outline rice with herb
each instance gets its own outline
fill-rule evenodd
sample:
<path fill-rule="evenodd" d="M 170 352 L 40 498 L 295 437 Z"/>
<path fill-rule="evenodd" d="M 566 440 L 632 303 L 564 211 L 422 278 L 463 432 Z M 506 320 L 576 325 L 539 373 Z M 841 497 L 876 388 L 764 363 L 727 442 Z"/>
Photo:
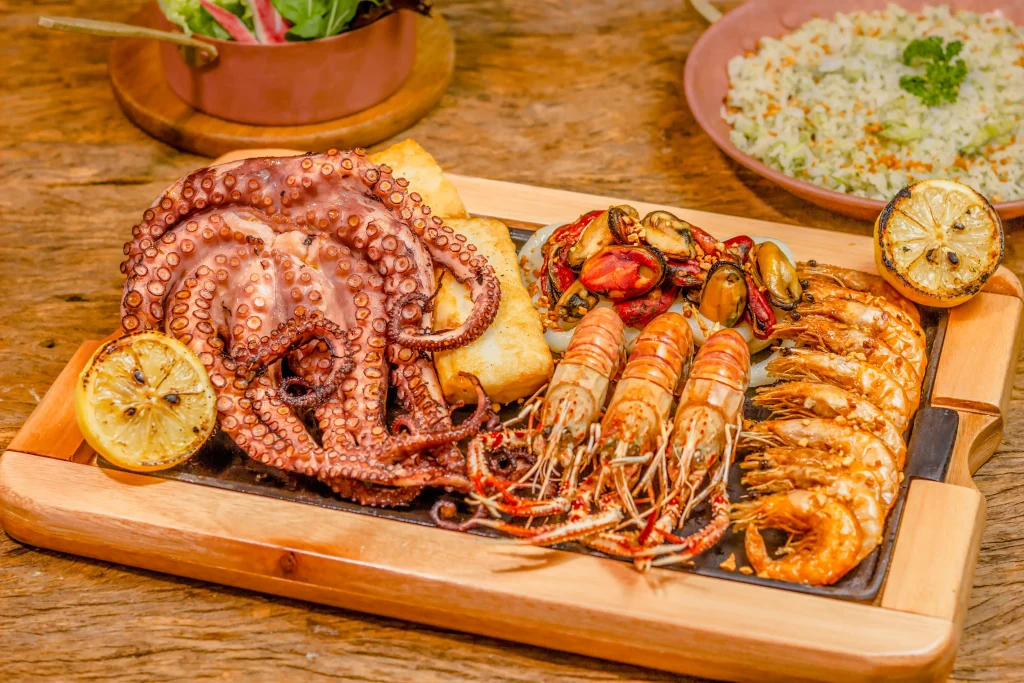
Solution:
<path fill-rule="evenodd" d="M 732 127 L 731 140 L 739 149 L 787 175 L 831 189 L 886 201 L 907 184 L 926 178 L 951 178 L 972 186 L 995 202 L 1024 198 L 1024 33 L 1004 17 L 967 12 L 951 14 L 947 6 L 930 7 L 913 14 L 891 4 L 885 11 L 838 14 L 831 20 L 816 18 L 786 36 L 760 40 L 758 51 L 731 60 L 728 67 L 731 84 L 722 115 Z M 927 106 L 921 97 L 901 87 L 901 77 L 922 75 L 926 69 L 903 64 L 904 51 L 914 40 L 938 36 L 948 45 L 958 40 L 967 75 L 952 94 L 956 101 Z"/>

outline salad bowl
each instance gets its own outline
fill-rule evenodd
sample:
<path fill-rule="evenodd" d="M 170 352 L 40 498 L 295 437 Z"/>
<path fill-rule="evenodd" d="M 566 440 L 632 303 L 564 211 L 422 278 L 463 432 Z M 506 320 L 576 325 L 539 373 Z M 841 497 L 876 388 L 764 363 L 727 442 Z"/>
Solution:
<path fill-rule="evenodd" d="M 360 28 L 317 40 L 276 44 L 250 44 L 201 36 L 201 40 L 217 46 L 218 58 L 213 63 L 199 67 L 188 64 L 175 44 L 161 43 L 160 50 L 163 72 L 171 89 L 182 100 L 195 109 L 218 118 L 246 124 L 273 126 L 303 125 L 338 119 L 368 108 L 385 100 L 399 90 L 412 71 L 416 50 L 416 14 L 408 10 L 400 10 Z M 176 28 L 157 8 L 154 13 L 158 29 L 171 30 Z"/>

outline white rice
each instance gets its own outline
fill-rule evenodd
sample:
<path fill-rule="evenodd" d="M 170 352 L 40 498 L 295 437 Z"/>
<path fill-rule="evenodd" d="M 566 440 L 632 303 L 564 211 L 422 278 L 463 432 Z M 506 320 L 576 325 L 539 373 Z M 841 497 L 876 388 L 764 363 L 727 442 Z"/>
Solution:
<path fill-rule="evenodd" d="M 757 53 L 731 59 L 728 68 L 731 84 L 722 115 L 732 127 L 731 140 L 739 149 L 787 175 L 831 189 L 886 201 L 911 182 L 927 178 L 951 178 L 972 186 L 994 202 L 1024 199 L 1024 36 L 1019 28 L 1002 16 L 963 12 L 952 15 L 947 6 L 930 7 L 913 14 L 891 4 L 886 11 L 837 14 L 833 20 L 815 19 L 780 39 L 762 38 Z M 899 86 L 900 76 L 924 72 L 902 64 L 902 52 L 913 39 L 939 35 L 947 42 L 961 40 L 968 76 L 960 86 L 958 102 L 929 107 Z"/>

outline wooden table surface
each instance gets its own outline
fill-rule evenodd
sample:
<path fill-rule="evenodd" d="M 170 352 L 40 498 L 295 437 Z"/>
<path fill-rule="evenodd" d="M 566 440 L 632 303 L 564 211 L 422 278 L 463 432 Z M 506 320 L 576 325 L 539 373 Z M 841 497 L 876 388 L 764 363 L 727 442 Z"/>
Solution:
<path fill-rule="evenodd" d="M 619 196 L 866 234 L 870 226 L 832 215 L 789 195 L 730 162 L 698 128 L 684 103 L 681 78 L 684 58 L 706 24 L 683 0 L 441 0 L 437 4 L 457 35 L 457 72 L 441 105 L 406 134 L 422 142 L 450 172 Z M 543 681 L 679 681 L 667 674 L 201 583 L 22 546 L 0 533 L 0 679 L 115 678 L 122 680 L 222 679 L 272 680 L 338 677 L 369 681 Z M 34 15 L 46 13 L 125 21 L 140 8 L 141 0 L 0 0 L 0 449 L 6 446 L 80 342 L 106 335 L 118 325 L 121 247 L 143 209 L 167 184 L 205 161 L 148 138 L 125 119 L 112 97 L 106 75 L 107 40 L 37 30 Z M 956 680 L 1024 680 L 1024 493 L 1018 474 L 1024 467 L 1024 380 L 1018 377 L 1002 447 L 976 478 L 988 501 L 988 522 L 955 673 Z M 1019 222 L 1009 226 L 1005 263 L 1020 276 L 1024 270 L 1024 239 Z"/>

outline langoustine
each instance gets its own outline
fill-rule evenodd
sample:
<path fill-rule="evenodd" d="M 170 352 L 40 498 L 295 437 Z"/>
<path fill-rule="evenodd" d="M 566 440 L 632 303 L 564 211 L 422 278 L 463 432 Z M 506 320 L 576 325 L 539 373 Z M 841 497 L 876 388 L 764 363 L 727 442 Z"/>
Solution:
<path fill-rule="evenodd" d="M 513 516 L 545 516 L 567 511 L 571 492 L 582 463 L 583 452 L 576 447 L 586 439 L 590 428 L 603 410 L 611 380 L 619 371 L 624 346 L 623 323 L 613 308 L 601 307 L 587 313 L 577 327 L 567 350 L 556 368 L 540 406 L 540 426 L 523 429 L 507 429 L 481 434 L 469 444 L 467 451 L 469 474 L 481 502 L 485 502 L 492 489 L 498 490 L 502 497 L 485 503 L 490 509 Z M 550 472 L 556 468 L 560 470 L 559 496 L 544 500 L 532 500 L 513 495 L 514 482 L 500 480 L 490 472 L 488 458 L 498 451 L 510 451 L 534 457 L 537 461 L 532 469 L 538 472 Z"/>
<path fill-rule="evenodd" d="M 572 540 L 580 540 L 586 544 L 601 544 L 597 537 L 622 522 L 626 515 L 639 516 L 630 491 L 642 471 L 640 465 L 649 460 L 658 444 L 663 424 L 667 421 L 676 391 L 693 346 L 688 323 L 676 313 L 664 313 L 646 326 L 637 339 L 600 425 L 599 436 L 588 450 L 594 460 L 592 471 L 576 486 L 571 487 L 571 496 L 567 496 L 568 509 L 565 521 L 534 527 L 525 527 L 498 520 L 481 519 L 471 520 L 476 525 L 490 526 L 522 538 L 535 545 L 551 545 Z M 557 500 L 559 508 L 566 504 Z"/>

